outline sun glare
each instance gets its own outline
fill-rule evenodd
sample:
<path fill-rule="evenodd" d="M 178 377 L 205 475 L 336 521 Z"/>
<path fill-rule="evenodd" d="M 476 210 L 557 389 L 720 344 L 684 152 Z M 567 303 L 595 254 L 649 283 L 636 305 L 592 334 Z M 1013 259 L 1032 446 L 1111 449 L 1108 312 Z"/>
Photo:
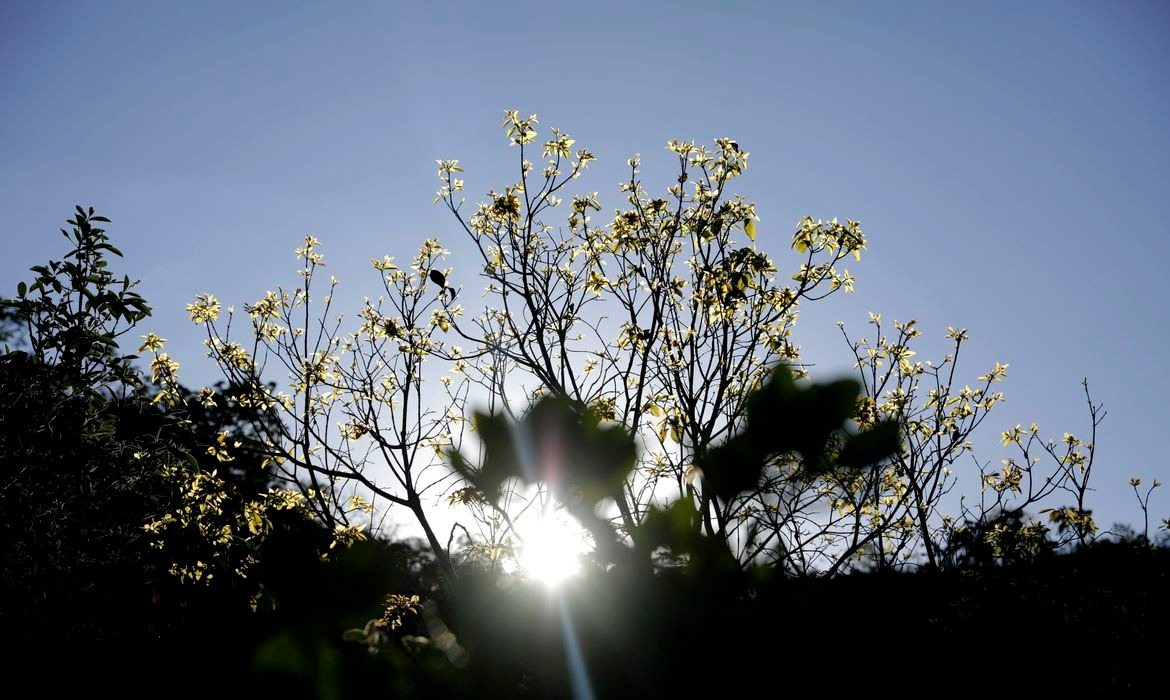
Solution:
<path fill-rule="evenodd" d="M 592 549 L 589 535 L 574 518 L 561 509 L 549 509 L 538 515 L 525 518 L 517 525 L 522 542 L 518 557 L 518 565 L 523 574 L 552 588 L 580 571 L 582 557 Z"/>

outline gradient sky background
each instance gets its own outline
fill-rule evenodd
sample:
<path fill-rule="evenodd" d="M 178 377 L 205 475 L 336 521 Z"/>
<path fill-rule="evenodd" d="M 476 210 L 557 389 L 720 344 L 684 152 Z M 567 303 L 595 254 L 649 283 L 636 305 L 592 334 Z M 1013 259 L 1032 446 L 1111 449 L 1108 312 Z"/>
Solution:
<path fill-rule="evenodd" d="M 1168 345 L 1170 152 L 1170 6 L 1159 2 L 865 3 L 618 2 L 557 3 L 17 2 L 0 3 L 0 287 L 10 296 L 30 266 L 61 256 L 65 249 L 57 230 L 77 202 L 112 218 L 111 236 L 127 255 L 114 269 L 139 278 L 156 315 L 141 328 L 165 336 L 189 386 L 217 379 L 183 307 L 200 291 L 239 306 L 296 279 L 292 250 L 310 232 L 323 240 L 329 268 L 354 300 L 379 290 L 370 257 L 409 258 L 424 238 L 439 235 L 451 250 L 456 283 L 478 288 L 480 282 L 459 276 L 461 260 L 471 261 L 448 212 L 432 205 L 437 158 L 459 158 L 465 167 L 469 201 L 514 180 L 515 158 L 498 126 L 505 108 L 540 114 L 541 127 L 559 126 L 600 157 L 581 184 L 612 211 L 627 157 L 640 151 L 649 191 L 669 186 L 666 140 L 734 137 L 752 156 L 735 189 L 760 205 L 759 243 L 787 270 L 790 235 L 801 215 L 861 219 L 871 252 L 850 270 L 858 279 L 857 295 L 806 306 L 796 334 L 816 377 L 832 377 L 852 366 L 835 321 L 863 333 L 867 311 L 920 322 L 919 359 L 942 356 L 946 326 L 966 327 L 971 335 L 959 371 L 971 384 L 997 360 L 1010 363 L 1005 397 L 983 428 L 977 456 L 994 465 L 1010 453 L 998 446 L 999 431 L 1036 420 L 1050 437 L 1088 431 L 1080 378 L 1109 412 L 1098 439 L 1094 505 L 1101 525 L 1141 520 L 1127 477 L 1170 479 L 1164 444 L 1170 377 L 1162 354 Z M 1150 517 L 1170 515 L 1170 495 L 1155 492 Z"/>

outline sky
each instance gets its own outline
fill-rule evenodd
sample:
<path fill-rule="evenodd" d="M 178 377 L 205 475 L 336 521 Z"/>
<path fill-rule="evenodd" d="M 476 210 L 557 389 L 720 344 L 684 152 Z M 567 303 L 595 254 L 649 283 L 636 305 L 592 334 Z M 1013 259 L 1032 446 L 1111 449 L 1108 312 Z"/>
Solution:
<path fill-rule="evenodd" d="M 1092 504 L 1100 524 L 1141 522 L 1128 477 L 1170 481 L 1163 445 L 1170 374 L 1158 358 L 1167 344 L 1170 175 L 1169 7 L 1158 2 L 808 2 L 530 3 L 62 2 L 14 0 L 0 4 L 0 210 L 3 214 L 0 290 L 10 296 L 30 268 L 66 252 L 58 230 L 78 203 L 112 218 L 109 233 L 126 255 L 113 269 L 137 278 L 155 313 L 141 328 L 165 337 L 188 385 L 210 384 L 218 378 L 183 307 L 202 291 L 238 307 L 296 279 L 293 251 L 308 233 L 322 239 L 329 268 L 353 299 L 378 293 L 371 257 L 409 258 L 424 238 L 439 236 L 451 251 L 450 266 L 473 258 L 448 212 L 434 205 L 436 159 L 460 158 L 471 199 L 514 180 L 515 158 L 498 126 L 505 109 L 539 114 L 541 127 L 558 126 L 599 157 L 582 183 L 611 211 L 622 203 L 617 188 L 629 156 L 641 152 L 648 190 L 669 187 L 667 140 L 733 137 L 752 156 L 734 189 L 759 205 L 759 243 L 785 271 L 787 245 L 801 215 L 859 219 L 870 243 L 864 260 L 851 266 L 858 293 L 806 306 L 795 335 L 817 378 L 833 378 L 853 363 L 835 323 L 862 334 L 868 311 L 920 324 L 919 359 L 942 357 L 948 325 L 969 330 L 959 371 L 971 384 L 997 361 L 1009 363 L 1005 397 L 978 433 L 977 456 L 993 466 L 1010 454 L 998 445 L 999 431 L 1035 421 L 1051 438 L 1089 430 L 1081 378 L 1108 413 L 1098 435 Z M 1154 492 L 1151 519 L 1170 516 L 1170 495 Z"/>

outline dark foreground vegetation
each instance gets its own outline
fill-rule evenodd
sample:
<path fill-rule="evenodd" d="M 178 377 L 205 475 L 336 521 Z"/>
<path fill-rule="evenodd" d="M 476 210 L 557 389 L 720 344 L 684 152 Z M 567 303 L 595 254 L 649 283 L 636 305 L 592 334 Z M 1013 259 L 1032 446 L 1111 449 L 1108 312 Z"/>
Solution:
<path fill-rule="evenodd" d="M 594 697 L 692 697 L 709 692 L 795 692 L 800 688 L 916 688 L 923 692 L 1073 692 L 1160 689 L 1167 644 L 1169 554 L 1133 543 L 1098 543 L 1080 552 L 1005 566 L 979 566 L 944 572 L 853 574 L 830 579 L 727 580 L 704 572 L 592 572 L 551 593 L 539 584 L 468 571 L 455 586 L 436 589 L 425 559 L 409 544 L 358 543 L 335 562 L 321 563 L 303 532 L 272 539 L 260 578 L 270 590 L 276 608 L 254 612 L 239 596 L 212 588 L 144 585 L 142 576 L 107 577 L 79 598 L 97 606 L 72 608 L 67 623 L 27 622 L 11 603 L 28 603 L 5 592 L 4 627 L 17 646 L 9 660 L 33 681 L 50 667 L 82 673 L 54 678 L 55 688 L 105 689 L 136 698 L 156 695 L 321 698 L 418 697 L 574 697 L 573 653 L 578 653 Z M 384 615 L 386 590 L 416 592 L 431 602 L 393 631 L 382 628 L 368 639 L 356 633 Z M 566 620 L 576 647 L 567 646 Z"/>
<path fill-rule="evenodd" d="M 477 465 L 450 451 L 452 468 L 485 505 L 511 484 L 547 476 L 524 471 L 522 453 L 531 447 L 565 465 L 549 488 L 590 533 L 596 549 L 582 574 L 551 590 L 471 556 L 439 556 L 433 541 L 346 537 L 344 523 L 326 523 L 277 486 L 281 474 L 261 429 L 281 420 L 235 385 L 221 385 L 213 395 L 177 388 L 156 348 L 148 379 L 116 342 L 151 312 L 128 280 L 107 268 L 113 249 L 93 211 L 78 209 L 65 234 L 72 248 L 63 259 L 34 269 L 35 277 L 1 306 L 8 349 L 0 359 L 0 628 L 6 637 L 8 678 L 43 685 L 49 693 L 112 691 L 124 697 L 172 696 L 332 698 L 425 697 L 651 697 L 803 692 L 1002 693 L 1157 689 L 1170 653 L 1170 552 L 1141 536 L 1062 539 L 1082 507 L 1053 535 L 1011 508 L 951 529 L 927 561 L 895 567 L 867 540 L 849 560 L 858 564 L 828 575 L 791 571 L 783 556 L 744 560 L 706 515 L 706 499 L 645 508 L 633 526 L 618 526 L 598 508 L 629 478 L 638 460 L 630 434 L 590 406 L 560 395 L 540 399 L 518 422 L 481 414 L 475 424 L 486 450 Z M 804 474 L 866 473 L 899 452 L 903 427 L 895 421 L 855 421 L 863 396 L 857 382 L 797 383 L 782 364 L 747 399 L 740 431 L 697 456 L 707 500 L 724 504 L 756 489 L 779 454 Z"/>

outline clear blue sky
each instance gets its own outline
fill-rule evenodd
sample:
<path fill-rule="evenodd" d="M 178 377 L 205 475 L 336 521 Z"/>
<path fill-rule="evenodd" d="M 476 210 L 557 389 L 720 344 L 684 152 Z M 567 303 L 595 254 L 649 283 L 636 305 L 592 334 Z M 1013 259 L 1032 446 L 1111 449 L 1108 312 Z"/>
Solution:
<path fill-rule="evenodd" d="M 1170 158 L 1169 8 L 1159 2 L 851 3 L 626 2 L 556 3 L 10 2 L 0 4 L 0 211 L 4 212 L 0 282 L 10 295 L 28 267 L 62 254 L 58 228 L 77 202 L 112 217 L 111 234 L 128 256 L 116 268 L 138 278 L 157 313 L 144 327 L 168 338 L 189 385 L 215 381 L 182 307 L 201 291 L 238 305 L 294 278 L 291 250 L 310 232 L 323 240 L 331 269 L 351 295 L 377 293 L 369 257 L 408 257 L 424 237 L 443 236 L 458 271 L 462 241 L 445 210 L 432 206 L 436 158 L 461 158 L 471 197 L 505 184 L 515 161 L 498 127 L 504 109 L 538 112 L 543 126 L 558 125 L 600 157 L 585 184 L 612 210 L 626 157 L 640 151 L 649 176 L 668 163 L 665 140 L 732 136 L 751 153 L 750 168 L 736 189 L 759 203 L 761 242 L 779 262 L 799 215 L 860 219 L 870 240 L 870 256 L 854 267 L 859 292 L 806 310 L 796 336 L 821 376 L 849 366 L 834 321 L 861 332 L 868 309 L 896 319 L 918 318 L 925 335 L 919 356 L 941 355 L 947 325 L 966 327 L 973 337 L 962 365 L 972 382 L 997 360 L 1010 363 L 1005 403 L 986 425 L 979 455 L 997 464 L 999 430 L 1035 420 L 1052 436 L 1088 427 L 1079 382 L 1084 376 L 1109 413 L 1099 438 L 1096 506 L 1103 525 L 1140 517 L 1125 480 L 1135 474 L 1170 482 L 1164 445 L 1170 377 L 1161 355 L 1168 343 Z M 1155 496 L 1152 515 L 1170 515 L 1170 493 Z"/>

